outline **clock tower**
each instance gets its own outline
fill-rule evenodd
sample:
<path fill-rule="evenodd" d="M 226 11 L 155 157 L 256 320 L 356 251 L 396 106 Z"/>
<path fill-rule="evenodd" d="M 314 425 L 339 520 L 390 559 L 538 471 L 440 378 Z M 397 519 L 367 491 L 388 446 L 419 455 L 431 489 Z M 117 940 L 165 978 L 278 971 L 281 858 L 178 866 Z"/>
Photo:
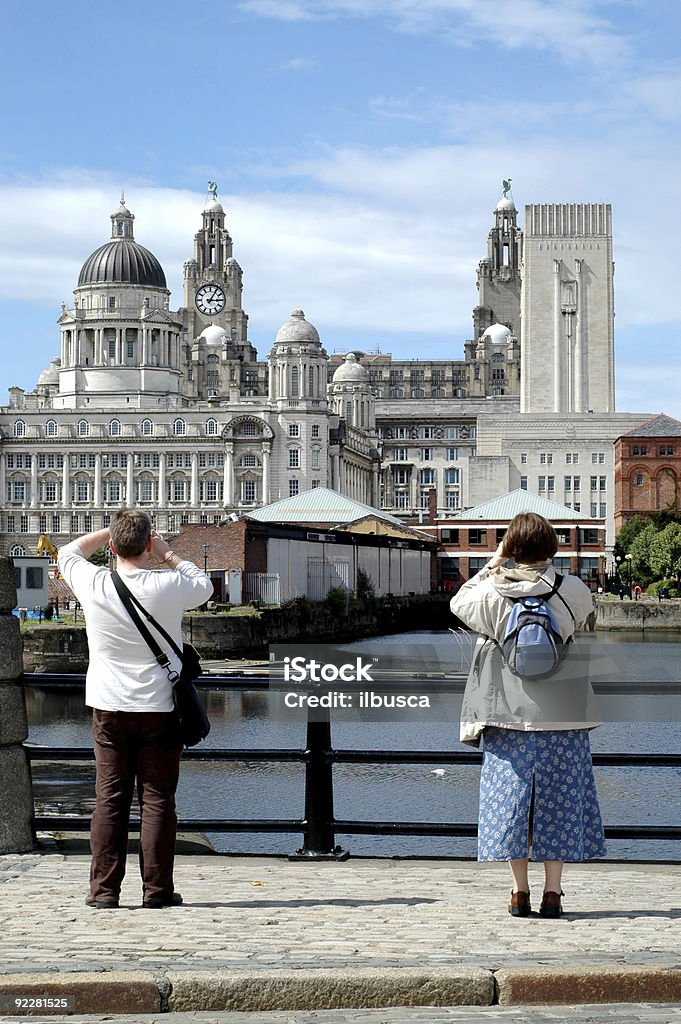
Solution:
<path fill-rule="evenodd" d="M 225 212 L 217 197 L 217 187 L 211 181 L 207 201 L 202 213 L 202 227 L 194 236 L 194 257 L 184 263 L 184 308 L 180 311 L 185 327 L 185 340 L 191 345 L 206 328 L 216 325 L 225 331 L 231 347 L 240 352 L 246 362 L 255 361 L 255 351 L 248 341 L 247 332 L 248 318 L 242 307 L 242 270 L 233 256 L 233 242 L 225 223 Z"/>

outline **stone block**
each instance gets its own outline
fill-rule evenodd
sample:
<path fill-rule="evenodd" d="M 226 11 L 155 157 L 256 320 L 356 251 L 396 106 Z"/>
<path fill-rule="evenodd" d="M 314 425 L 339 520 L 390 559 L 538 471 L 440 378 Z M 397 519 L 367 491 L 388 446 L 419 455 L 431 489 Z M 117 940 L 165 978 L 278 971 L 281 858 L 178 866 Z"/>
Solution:
<path fill-rule="evenodd" d="M 74 1003 L 72 1012 L 79 1014 L 109 1014 L 117 1016 L 127 1014 L 159 1013 L 161 1008 L 160 990 L 151 973 L 139 971 L 114 971 L 98 973 L 48 973 L 0 975 L 0 997 L 12 996 L 43 997 L 71 997 Z M 2 1010 L 8 1011 L 3 999 Z M 49 1016 L 49 1010 L 39 1016 Z"/>
<path fill-rule="evenodd" d="M 0 747 L 21 743 L 27 738 L 28 731 L 24 693 L 23 688 L 19 686 L 0 682 Z"/>
<path fill-rule="evenodd" d="M 168 972 L 168 979 L 172 988 L 169 1000 L 169 1012 L 222 1011 L 315 1010 L 345 1008 L 375 1008 L 417 1006 L 491 1005 L 494 995 L 494 978 L 490 970 L 461 968 L 424 970 L 411 968 L 387 969 L 347 971 L 343 969 L 193 972 Z"/>
<path fill-rule="evenodd" d="M 3 783 L 0 787 L 0 854 L 30 852 L 34 846 L 32 825 L 33 809 L 33 801 L 30 774 L 26 753 L 20 745 L 0 748 L 0 779 Z"/>
<path fill-rule="evenodd" d="M 14 680 L 23 672 L 22 655 L 22 641 L 19 620 L 12 614 L 0 615 L 0 680 Z"/>
<path fill-rule="evenodd" d="M 0 613 L 5 612 L 10 612 L 17 606 L 17 595 L 15 581 L 15 571 L 13 561 L 3 556 L 0 560 Z"/>
<path fill-rule="evenodd" d="M 681 1002 L 681 967 L 667 964 L 626 965 L 613 964 L 593 966 L 553 966 L 530 968 L 510 968 L 497 971 L 495 976 L 500 1005 L 574 1004 L 665 1002 Z"/>

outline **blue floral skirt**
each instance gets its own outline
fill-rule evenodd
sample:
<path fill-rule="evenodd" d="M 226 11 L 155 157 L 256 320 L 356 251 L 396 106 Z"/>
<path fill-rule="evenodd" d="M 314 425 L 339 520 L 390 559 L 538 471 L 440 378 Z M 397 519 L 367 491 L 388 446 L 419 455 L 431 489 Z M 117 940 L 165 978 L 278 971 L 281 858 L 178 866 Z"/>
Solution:
<path fill-rule="evenodd" d="M 606 855 L 602 822 L 593 773 L 588 729 L 531 732 L 485 727 L 483 734 L 484 754 L 481 774 L 478 840 L 478 861 L 503 861 L 531 856 L 536 861 L 557 860 L 576 863 Z"/>

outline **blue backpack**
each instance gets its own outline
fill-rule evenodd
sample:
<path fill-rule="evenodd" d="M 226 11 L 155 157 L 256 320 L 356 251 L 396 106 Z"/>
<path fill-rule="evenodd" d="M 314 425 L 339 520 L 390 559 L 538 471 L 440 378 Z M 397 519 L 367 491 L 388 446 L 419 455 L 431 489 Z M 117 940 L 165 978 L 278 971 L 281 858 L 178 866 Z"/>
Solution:
<path fill-rule="evenodd" d="M 564 577 L 556 573 L 555 581 L 550 591 L 542 595 L 530 595 L 519 598 L 512 598 L 514 605 L 508 620 L 503 640 L 500 645 L 505 662 L 512 673 L 522 678 L 536 679 L 549 677 L 559 666 L 566 654 L 572 638 L 563 641 L 555 614 L 546 601 L 556 594 L 568 610 L 574 623 L 574 615 L 558 591 Z"/>

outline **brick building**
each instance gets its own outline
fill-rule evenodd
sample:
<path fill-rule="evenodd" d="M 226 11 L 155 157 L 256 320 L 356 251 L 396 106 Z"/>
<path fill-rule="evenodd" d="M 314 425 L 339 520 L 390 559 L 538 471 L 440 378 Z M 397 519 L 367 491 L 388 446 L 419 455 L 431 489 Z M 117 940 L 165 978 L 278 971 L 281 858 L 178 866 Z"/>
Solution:
<path fill-rule="evenodd" d="M 618 533 L 627 521 L 637 515 L 647 515 L 664 510 L 681 511 L 681 496 L 678 483 L 681 479 L 681 422 L 662 413 L 647 420 L 619 437 L 614 445 L 614 460 L 615 528 Z"/>
<path fill-rule="evenodd" d="M 595 590 L 604 583 L 606 547 L 605 525 L 602 519 L 587 517 L 578 511 L 522 489 L 518 489 L 469 510 L 422 527 L 423 532 L 428 532 L 439 542 L 438 555 L 440 584 L 447 590 L 456 591 L 463 582 L 482 569 L 497 548 L 513 516 L 525 512 L 535 512 L 549 520 L 558 534 L 559 546 L 552 563 L 558 572 L 576 574 Z"/>

